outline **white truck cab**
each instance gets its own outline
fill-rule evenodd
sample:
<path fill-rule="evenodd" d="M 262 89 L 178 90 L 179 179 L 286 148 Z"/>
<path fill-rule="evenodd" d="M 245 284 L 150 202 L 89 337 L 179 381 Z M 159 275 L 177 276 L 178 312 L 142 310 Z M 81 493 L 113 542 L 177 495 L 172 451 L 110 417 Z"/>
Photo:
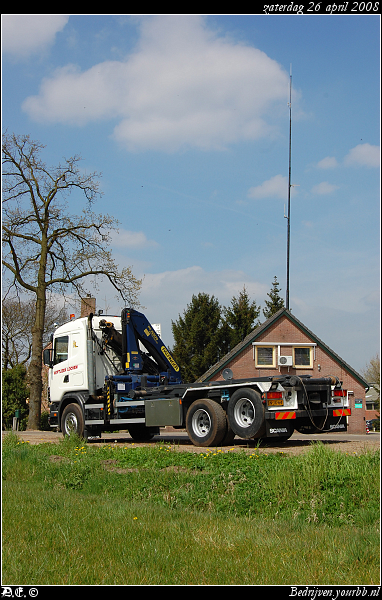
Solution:
<path fill-rule="evenodd" d="M 102 332 L 99 326 L 99 322 L 106 317 L 92 316 L 92 330 L 100 344 L 92 344 L 92 356 L 89 361 L 88 332 L 88 318 L 79 318 L 71 321 L 57 328 L 54 334 L 53 347 L 51 358 L 52 368 L 49 369 L 50 402 L 59 402 L 67 391 L 89 391 L 89 381 L 95 381 L 95 389 L 101 389 L 105 381 L 105 376 L 116 374 L 121 368 L 120 358 L 110 349 L 107 355 L 102 351 Z M 119 316 L 107 316 L 108 321 L 112 321 L 116 330 L 121 331 L 121 320 Z"/>

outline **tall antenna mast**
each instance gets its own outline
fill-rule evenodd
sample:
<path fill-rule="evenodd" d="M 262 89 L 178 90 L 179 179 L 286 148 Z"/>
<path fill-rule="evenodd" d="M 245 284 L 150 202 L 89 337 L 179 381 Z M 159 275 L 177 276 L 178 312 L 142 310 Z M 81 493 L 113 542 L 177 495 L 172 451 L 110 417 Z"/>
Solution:
<path fill-rule="evenodd" d="M 286 294 L 286 308 L 288 311 L 290 307 L 289 298 L 289 289 L 290 267 L 290 209 L 291 181 L 291 144 L 292 122 L 292 105 L 291 101 L 292 87 L 292 65 L 290 65 L 290 79 L 289 102 L 288 104 L 290 117 L 289 122 L 289 168 L 288 191 L 288 199 L 287 222 L 287 271 Z"/>

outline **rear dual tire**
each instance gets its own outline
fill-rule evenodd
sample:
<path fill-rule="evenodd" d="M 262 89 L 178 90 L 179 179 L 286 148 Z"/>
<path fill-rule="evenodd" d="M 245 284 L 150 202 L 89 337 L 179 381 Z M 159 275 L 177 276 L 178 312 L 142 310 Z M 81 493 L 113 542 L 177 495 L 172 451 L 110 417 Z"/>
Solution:
<path fill-rule="evenodd" d="M 262 402 L 260 394 L 255 390 L 248 388 L 236 390 L 232 395 L 228 403 L 228 407 L 227 411 L 228 419 L 231 428 L 234 433 L 241 438 L 246 439 L 263 437 L 265 434 L 265 408 Z"/>
<path fill-rule="evenodd" d="M 193 402 L 188 410 L 186 417 L 186 429 L 189 437 L 194 445 L 204 447 L 217 446 L 229 443 L 233 440 L 234 435 L 229 426 L 225 412 L 221 405 L 210 399 L 200 399 Z"/>

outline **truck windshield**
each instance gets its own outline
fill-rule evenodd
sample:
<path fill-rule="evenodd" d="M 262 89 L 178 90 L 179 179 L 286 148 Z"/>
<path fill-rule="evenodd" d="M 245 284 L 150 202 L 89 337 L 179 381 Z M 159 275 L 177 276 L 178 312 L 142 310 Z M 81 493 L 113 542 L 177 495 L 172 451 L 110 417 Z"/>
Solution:
<path fill-rule="evenodd" d="M 64 361 L 68 359 L 68 340 L 69 340 L 68 336 L 63 336 L 55 339 L 54 350 L 54 365 Z"/>

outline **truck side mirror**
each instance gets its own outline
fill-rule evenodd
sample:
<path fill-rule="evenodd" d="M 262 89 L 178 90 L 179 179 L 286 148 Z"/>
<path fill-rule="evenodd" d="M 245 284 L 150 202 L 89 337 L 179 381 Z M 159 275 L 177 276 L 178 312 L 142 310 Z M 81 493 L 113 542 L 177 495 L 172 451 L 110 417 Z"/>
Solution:
<path fill-rule="evenodd" d="M 44 365 L 51 367 L 53 366 L 52 361 L 52 349 L 45 349 L 43 352 L 43 361 Z"/>

